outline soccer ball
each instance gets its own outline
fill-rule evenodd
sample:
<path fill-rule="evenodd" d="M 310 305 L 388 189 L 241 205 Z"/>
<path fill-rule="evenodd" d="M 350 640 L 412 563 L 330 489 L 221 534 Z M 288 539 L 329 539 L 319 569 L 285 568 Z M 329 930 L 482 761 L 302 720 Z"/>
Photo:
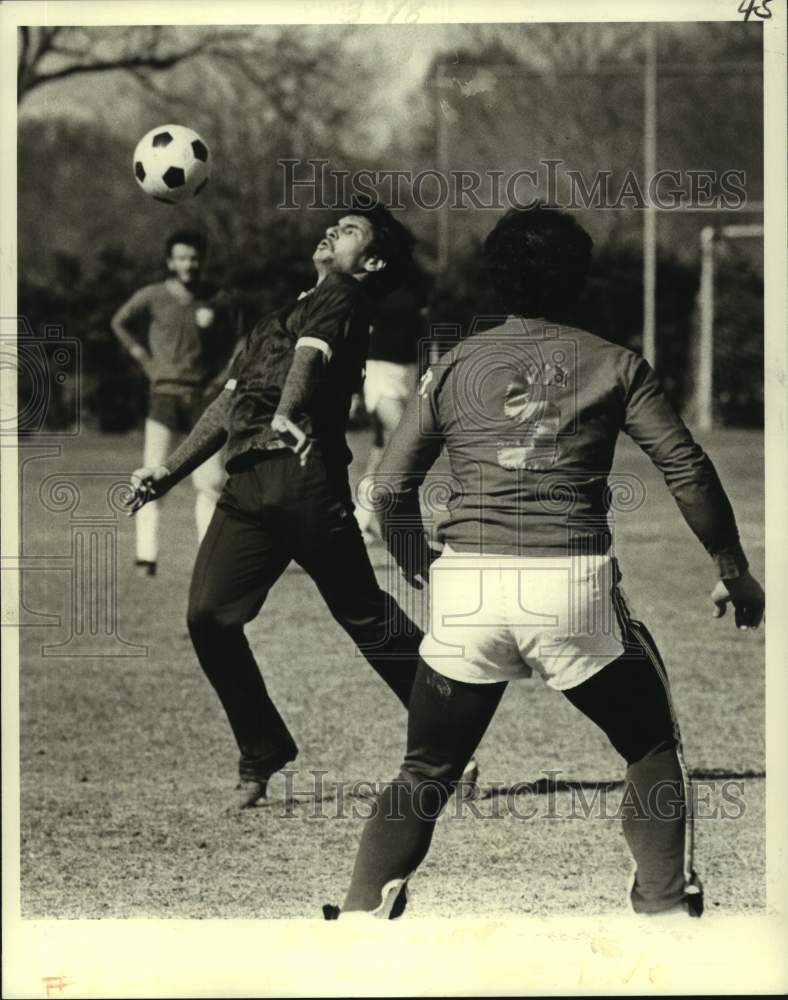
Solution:
<path fill-rule="evenodd" d="M 137 144 L 133 158 L 133 171 L 138 184 L 149 195 L 159 201 L 174 204 L 195 196 L 201 192 L 208 182 L 211 171 L 211 155 L 207 143 L 193 130 L 182 125 L 170 124 L 151 129 Z"/>

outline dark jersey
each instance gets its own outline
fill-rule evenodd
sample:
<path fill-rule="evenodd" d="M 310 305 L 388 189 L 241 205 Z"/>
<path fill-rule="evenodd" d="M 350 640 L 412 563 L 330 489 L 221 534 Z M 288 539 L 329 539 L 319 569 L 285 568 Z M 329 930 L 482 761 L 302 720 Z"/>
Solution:
<path fill-rule="evenodd" d="M 421 310 L 421 298 L 413 288 L 401 287 L 385 297 L 376 307 L 372 319 L 368 356 L 370 360 L 380 360 L 402 365 L 419 363 L 419 342 L 426 337 L 426 322 Z"/>
<path fill-rule="evenodd" d="M 352 396 L 361 386 L 369 332 L 369 316 L 366 298 L 359 281 L 348 275 L 331 274 L 295 303 L 273 313 L 257 324 L 249 336 L 245 347 L 235 360 L 228 385 L 233 391 L 228 423 L 227 464 L 230 469 L 235 458 L 251 450 L 265 450 L 279 443 L 270 426 L 298 345 L 313 347 L 321 351 L 326 358 L 326 369 L 298 421 L 304 432 L 320 442 L 327 456 L 348 463 L 352 457 L 344 440 Z"/>
<path fill-rule="evenodd" d="M 117 311 L 111 322 L 116 333 L 129 350 L 138 344 L 145 346 L 151 357 L 152 389 L 162 392 L 187 392 L 206 388 L 212 380 L 219 375 L 230 359 L 237 340 L 229 298 L 224 294 L 202 287 L 191 293 L 171 279 L 142 287 Z"/>
<path fill-rule="evenodd" d="M 611 498 L 608 483 L 619 431 L 629 434 L 660 469 L 687 522 L 716 561 L 722 576 L 735 576 L 746 567 L 732 510 L 712 464 L 667 400 L 649 364 L 639 355 L 578 329 L 512 316 L 503 325 L 468 338 L 428 369 L 387 450 L 378 471 L 382 485 L 399 500 L 390 510 L 412 507 L 418 486 L 445 444 L 451 469 L 449 509 L 438 536 L 457 551 L 490 553 L 605 552 L 611 546 L 607 516 Z"/>

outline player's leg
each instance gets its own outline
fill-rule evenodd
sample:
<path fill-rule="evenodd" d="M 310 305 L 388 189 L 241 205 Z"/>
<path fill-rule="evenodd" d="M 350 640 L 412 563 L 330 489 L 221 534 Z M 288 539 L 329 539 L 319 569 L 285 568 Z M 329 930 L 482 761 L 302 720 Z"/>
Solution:
<path fill-rule="evenodd" d="M 340 624 L 375 671 L 407 708 L 419 657 L 418 652 L 422 637 L 421 630 L 405 613 L 394 598 L 381 588 L 378 582 L 358 525 L 352 517 L 346 517 L 340 525 L 317 536 L 308 534 L 303 537 L 296 558 L 313 579 L 335 620 Z"/>
<path fill-rule="evenodd" d="M 162 500 L 154 503 L 145 504 L 135 516 L 136 538 L 136 558 L 138 567 L 149 575 L 155 574 L 158 557 L 158 536 L 159 522 Z M 167 424 L 156 418 L 157 414 L 152 404 L 151 411 L 154 416 L 150 416 L 146 419 L 144 433 L 144 447 L 143 464 L 147 467 L 155 467 L 163 464 L 172 447 L 173 431 Z"/>
<path fill-rule="evenodd" d="M 399 397 L 395 398 L 386 396 L 382 396 L 379 400 L 376 412 L 383 429 L 384 444 L 387 442 L 398 426 L 402 418 L 407 402 L 407 397 Z"/>
<path fill-rule="evenodd" d="M 397 365 L 383 361 L 370 360 L 367 365 L 364 393 L 365 406 L 370 416 L 373 432 L 373 438 L 364 475 L 369 476 L 377 469 L 386 445 L 399 424 L 409 397 L 416 388 L 417 370 L 416 365 Z M 366 543 L 380 537 L 376 519 L 372 511 L 363 502 L 357 507 L 356 516 Z"/>
<path fill-rule="evenodd" d="M 637 868 L 630 894 L 632 907 L 639 913 L 662 913 L 684 904 L 691 915 L 699 916 L 703 905 L 700 884 L 692 868 L 692 837 L 688 779 L 682 762 L 680 737 L 671 702 L 665 671 L 652 640 L 641 624 L 627 623 L 627 652 L 577 687 L 564 691 L 567 698 L 606 733 L 612 744 L 627 762 L 626 781 L 622 812 L 623 831 Z"/>
<path fill-rule="evenodd" d="M 221 700 L 241 752 L 240 779 L 261 785 L 259 799 L 265 792 L 265 785 L 270 775 L 296 756 L 298 748 L 270 697 L 242 627 L 257 615 L 270 588 L 287 566 L 290 556 L 273 534 L 240 510 L 224 508 L 224 499 L 216 509 L 197 556 L 189 598 L 188 623 L 192 641 L 202 667 Z M 232 476 L 224 492 L 242 505 L 254 505 L 256 490 L 251 471 Z"/>
<path fill-rule="evenodd" d="M 293 540 L 295 559 L 313 579 L 333 616 L 344 629 L 373 668 L 407 707 L 419 657 L 418 650 L 423 634 L 394 599 L 379 586 L 358 525 L 352 514 L 352 502 L 346 467 L 325 461 L 316 443 L 310 459 L 303 469 L 293 455 L 287 463 L 287 491 L 281 502 L 287 501 L 290 522 L 287 529 Z"/>
<path fill-rule="evenodd" d="M 360 490 L 356 500 L 355 516 L 365 542 L 370 544 L 376 541 L 380 537 L 375 513 L 369 500 Z M 362 483 L 367 488 L 372 481 L 366 478 L 371 476 L 377 468 L 382 457 L 384 440 L 382 424 L 375 411 L 370 409 L 369 414 L 372 431 L 372 441 Z"/>
<path fill-rule="evenodd" d="M 409 709 L 407 751 L 399 776 L 383 790 L 363 831 L 350 886 L 341 912 L 367 911 L 383 917 L 396 916 L 405 899 L 397 892 L 426 856 L 436 821 L 489 724 L 504 692 L 507 683 L 471 684 L 446 678 L 422 662 L 417 671 Z"/>
<path fill-rule="evenodd" d="M 196 492 L 195 505 L 195 518 L 198 540 L 202 540 L 205 535 L 223 486 L 225 476 L 223 455 L 221 451 L 213 455 L 194 471 L 192 475 L 192 481 Z"/>
<path fill-rule="evenodd" d="M 225 481 L 224 456 L 220 449 L 192 473 L 192 483 L 195 490 L 195 519 L 198 541 L 203 540 Z M 205 409 L 206 398 L 201 391 L 183 395 L 179 401 L 178 414 L 180 422 L 180 428 L 185 434 L 189 433 Z"/>

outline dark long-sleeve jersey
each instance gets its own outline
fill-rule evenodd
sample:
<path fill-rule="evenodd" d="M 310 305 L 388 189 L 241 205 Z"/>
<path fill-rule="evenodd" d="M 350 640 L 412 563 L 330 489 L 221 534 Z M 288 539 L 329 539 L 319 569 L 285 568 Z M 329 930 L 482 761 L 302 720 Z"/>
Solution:
<path fill-rule="evenodd" d="M 395 525 L 420 523 L 417 490 L 445 445 L 452 474 L 442 488 L 448 496 L 447 514 L 438 528 L 438 538 L 460 552 L 507 554 L 608 551 L 611 543 L 608 514 L 611 498 L 608 482 L 618 433 L 623 430 L 646 452 L 662 474 L 685 519 L 714 560 L 722 578 L 733 578 L 747 569 L 733 512 L 713 465 L 670 404 L 649 364 L 640 356 L 583 330 L 511 316 L 502 325 L 467 338 L 427 371 L 385 453 L 376 475 L 385 534 Z"/>
<path fill-rule="evenodd" d="M 227 469 L 232 473 L 242 458 L 252 453 L 286 447 L 270 424 L 276 412 L 288 416 L 321 445 L 326 461 L 347 465 L 353 458 L 344 440 L 352 394 L 361 387 L 369 330 L 368 304 L 360 282 L 350 276 L 333 272 L 297 301 L 265 317 L 253 328 L 242 351 L 236 355 L 224 392 L 205 411 L 190 435 L 165 462 L 175 483 L 224 444 Z"/>

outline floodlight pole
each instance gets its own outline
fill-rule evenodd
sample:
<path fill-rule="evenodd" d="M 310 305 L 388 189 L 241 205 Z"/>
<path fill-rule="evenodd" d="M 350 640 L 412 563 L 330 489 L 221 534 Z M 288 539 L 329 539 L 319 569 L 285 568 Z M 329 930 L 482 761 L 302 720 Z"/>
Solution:
<path fill-rule="evenodd" d="M 437 69 L 435 85 L 436 96 L 435 105 L 437 140 L 437 166 L 442 176 L 446 177 L 448 173 L 447 138 L 447 132 L 444 111 L 442 105 L 442 96 L 445 85 L 445 79 L 442 66 L 438 65 Z M 437 212 L 437 226 L 438 270 L 439 274 L 444 274 L 448 268 L 449 260 L 449 205 L 448 198 L 439 206 Z"/>
<path fill-rule="evenodd" d="M 643 245 L 643 278 L 644 294 L 643 317 L 643 355 L 652 366 L 656 363 L 656 289 L 657 267 L 657 210 L 648 194 L 644 216 Z M 646 27 L 646 57 L 644 71 L 644 166 L 646 182 L 649 187 L 657 169 L 657 24 Z"/>
<path fill-rule="evenodd" d="M 710 431 L 713 427 L 713 359 L 714 355 L 713 334 L 715 305 L 714 300 L 714 250 L 715 230 L 713 226 L 705 226 L 701 231 L 700 334 L 696 395 L 697 425 L 701 431 Z"/>

